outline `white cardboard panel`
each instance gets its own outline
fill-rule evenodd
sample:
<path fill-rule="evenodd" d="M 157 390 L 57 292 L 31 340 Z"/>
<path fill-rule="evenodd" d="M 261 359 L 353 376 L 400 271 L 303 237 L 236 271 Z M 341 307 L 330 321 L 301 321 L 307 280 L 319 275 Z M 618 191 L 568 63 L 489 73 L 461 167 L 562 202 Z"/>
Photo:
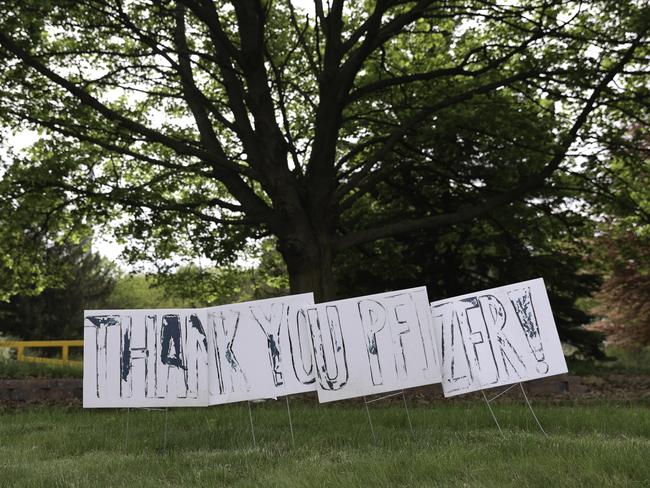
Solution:
<path fill-rule="evenodd" d="M 433 302 L 431 308 L 438 348 L 441 353 L 442 383 L 444 394 L 448 397 L 483 389 L 566 373 L 567 367 L 543 280 L 541 278 Z"/>
<path fill-rule="evenodd" d="M 206 318 L 204 310 L 186 309 L 167 309 L 163 310 L 97 310 L 85 311 L 84 324 L 84 359 L 83 408 L 114 407 L 147 407 L 206 406 L 208 402 L 207 388 L 208 384 Z"/>
<path fill-rule="evenodd" d="M 306 392 L 315 390 L 315 374 L 312 357 L 310 340 L 305 310 L 314 304 L 313 293 L 302 294 L 213 307 L 206 309 L 208 327 L 209 373 L 209 403 L 213 405 L 240 401 L 261 399 Z"/>
<path fill-rule="evenodd" d="M 375 394 L 441 382 L 432 324 L 429 312 L 427 292 L 425 287 L 414 288 L 318 304 L 307 311 L 317 370 L 319 402 L 326 402 Z"/>

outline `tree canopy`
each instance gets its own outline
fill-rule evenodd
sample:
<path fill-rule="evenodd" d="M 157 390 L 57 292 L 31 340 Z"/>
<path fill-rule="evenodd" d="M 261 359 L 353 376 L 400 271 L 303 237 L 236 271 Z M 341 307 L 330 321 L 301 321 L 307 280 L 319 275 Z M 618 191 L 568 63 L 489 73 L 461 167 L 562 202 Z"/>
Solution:
<path fill-rule="evenodd" d="M 494 215 L 542 205 L 557 208 L 603 190 L 602 172 L 607 170 L 605 154 L 627 140 L 620 128 L 647 122 L 648 96 L 647 72 L 649 9 L 640 1 L 525 0 L 516 2 L 474 0 L 428 1 L 381 0 L 356 2 L 315 0 L 307 10 L 282 0 L 1 0 L 0 5 L 0 116 L 8 127 L 32 127 L 40 132 L 38 144 L 4 171 L 11 193 L 4 199 L 12 214 L 29 213 L 32 200 L 46 206 L 36 227 L 55 237 L 71 227 L 118 220 L 117 234 L 140 240 L 133 256 L 153 258 L 191 252 L 225 262 L 250 238 L 274 235 L 287 268 L 292 292 L 313 291 L 320 300 L 336 296 L 332 265 L 337 254 L 380 239 L 420 234 Z M 406 196 L 399 206 L 382 207 L 377 200 L 384 184 L 393 184 Z"/>
<path fill-rule="evenodd" d="M 105 305 L 107 297 L 112 293 L 116 278 L 115 268 L 99 255 L 88 252 L 84 246 L 64 246 L 56 245 L 48 249 L 48 267 L 50 274 L 55 269 L 59 270 L 57 281 L 47 280 L 47 285 L 43 282 L 45 288 L 37 293 L 14 294 L 7 302 L 0 301 L 0 331 L 25 340 L 74 339 L 83 337 L 83 330 L 79 325 L 83 320 L 84 309 L 90 309 Z"/>

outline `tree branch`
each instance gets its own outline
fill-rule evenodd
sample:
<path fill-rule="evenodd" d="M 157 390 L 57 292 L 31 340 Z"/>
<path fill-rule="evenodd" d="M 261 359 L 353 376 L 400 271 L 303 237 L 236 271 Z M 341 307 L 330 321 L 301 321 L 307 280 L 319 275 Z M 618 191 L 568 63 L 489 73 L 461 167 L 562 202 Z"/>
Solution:
<path fill-rule="evenodd" d="M 366 229 L 339 237 L 336 243 L 337 250 L 343 249 L 366 242 L 411 232 L 418 232 L 435 228 L 445 225 L 451 225 L 467 221 L 479 217 L 507 204 L 511 203 L 534 190 L 540 188 L 548 177 L 555 172 L 565 157 L 567 152 L 577 137 L 580 130 L 585 124 L 596 103 L 597 99 L 607 86 L 624 68 L 633 56 L 648 28 L 638 35 L 618 61 L 600 81 L 576 118 L 571 128 L 562 138 L 553 158 L 535 175 L 522 181 L 512 190 L 500 193 L 483 201 L 480 205 L 462 207 L 456 212 L 413 219 L 407 219 L 381 227 Z"/>
<path fill-rule="evenodd" d="M 263 214 L 265 219 L 272 220 L 272 211 L 240 177 L 240 166 L 218 154 L 212 154 L 194 146 L 188 145 L 126 117 L 105 105 L 85 90 L 56 73 L 35 58 L 6 35 L 0 31 L 0 45 L 15 55 L 26 64 L 51 81 L 63 88 L 75 97 L 83 104 L 116 125 L 141 135 L 150 142 L 155 142 L 165 145 L 180 155 L 192 156 L 211 163 L 214 175 L 225 184 L 229 190 L 251 214 L 260 218 Z"/>
<path fill-rule="evenodd" d="M 347 182 L 339 187 L 336 193 L 337 200 L 341 201 L 339 208 L 343 211 L 348 208 L 374 184 L 382 176 L 379 172 L 371 173 L 374 166 L 391 151 L 394 146 L 414 127 L 421 123 L 436 112 L 482 94 L 488 93 L 498 88 L 510 85 L 516 82 L 524 80 L 538 73 L 534 68 L 497 81 L 478 86 L 467 91 L 448 98 L 419 111 L 408 121 L 401 125 L 388 136 L 386 142 L 363 165 L 359 171 L 351 176 Z M 344 200 L 345 196 L 357 187 L 356 192 Z"/>
<path fill-rule="evenodd" d="M 86 91 L 53 71 L 39 61 L 2 32 L 0 32 L 0 45 L 8 51 L 14 54 L 26 64 L 51 81 L 63 88 L 78 99 L 82 104 L 92 109 L 116 125 L 139 134 L 151 141 L 165 145 L 180 155 L 194 156 L 203 159 L 210 159 L 208 154 L 201 150 L 183 143 L 124 116 L 118 112 L 109 108 Z M 220 161 L 224 163 L 232 167 L 232 163 Z"/>

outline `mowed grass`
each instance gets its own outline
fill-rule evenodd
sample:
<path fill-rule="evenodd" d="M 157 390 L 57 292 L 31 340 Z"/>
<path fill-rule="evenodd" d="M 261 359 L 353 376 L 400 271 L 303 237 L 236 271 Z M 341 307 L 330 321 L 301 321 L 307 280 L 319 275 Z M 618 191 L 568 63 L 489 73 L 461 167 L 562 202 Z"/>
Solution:
<path fill-rule="evenodd" d="M 0 413 L 0 486 L 105 486 L 126 487 L 219 486 L 338 487 L 361 486 L 475 486 L 479 487 L 650 486 L 650 408 L 643 404 L 592 403 L 581 405 L 535 405 L 539 418 L 551 437 L 543 437 L 523 403 L 494 404 L 505 433 L 500 436 L 484 404 L 477 401 L 437 403 L 409 407 L 415 435 L 413 440 L 402 404 L 373 404 L 370 408 L 377 439 L 373 441 L 363 404 L 350 403 L 323 405 L 293 399 L 291 405 L 296 446 L 292 446 L 284 399 L 251 406 L 257 444 L 252 440 L 247 404 L 195 409 L 172 409 L 168 411 L 122 410 L 82 410 L 77 408 L 41 407 L 24 410 L 6 410 Z M 165 416 L 167 421 L 167 437 L 165 446 Z"/>

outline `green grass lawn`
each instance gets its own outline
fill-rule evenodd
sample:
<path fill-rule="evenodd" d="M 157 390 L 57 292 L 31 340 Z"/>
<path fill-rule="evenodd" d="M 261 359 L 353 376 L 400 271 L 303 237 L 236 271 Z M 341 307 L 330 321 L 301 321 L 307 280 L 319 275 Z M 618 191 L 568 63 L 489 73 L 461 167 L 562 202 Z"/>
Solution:
<path fill-rule="evenodd" d="M 650 407 L 643 404 L 590 403 L 581 405 L 536 405 L 536 411 L 551 437 L 545 438 L 537 429 L 524 404 L 508 403 L 494 405 L 505 432 L 500 437 L 483 403 L 454 401 L 410 408 L 416 437 L 413 441 L 404 412 L 399 403 L 370 407 L 378 441 L 372 440 L 363 406 L 350 403 L 321 406 L 294 399 L 292 409 L 296 444 L 293 448 L 283 400 L 256 405 L 252 408 L 257 444 L 253 446 L 246 404 L 196 409 L 170 409 L 167 414 L 167 444 L 163 449 L 165 411 L 88 410 L 45 407 L 22 410 L 7 410 L 0 412 L 0 486 L 110 486 L 147 487 L 198 486 L 370 486 L 465 486 L 498 487 L 504 486 L 556 488 L 567 486 L 650 486 Z M 129 425 L 128 447 L 124 441 L 127 417 Z"/>

